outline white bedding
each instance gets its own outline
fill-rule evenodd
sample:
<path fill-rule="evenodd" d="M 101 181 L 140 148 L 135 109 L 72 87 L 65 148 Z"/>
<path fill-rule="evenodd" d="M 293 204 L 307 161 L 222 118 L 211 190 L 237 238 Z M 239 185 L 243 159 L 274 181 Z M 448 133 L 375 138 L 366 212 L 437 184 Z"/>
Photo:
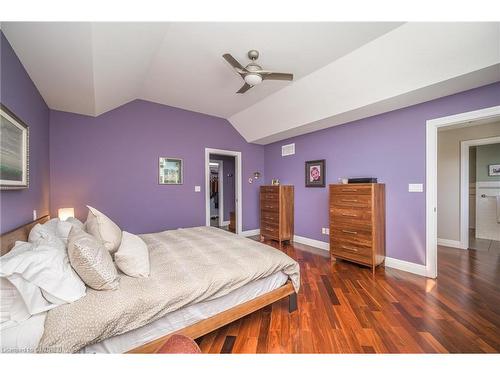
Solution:
<path fill-rule="evenodd" d="M 281 271 L 262 279 L 253 281 L 224 296 L 209 301 L 197 303 L 180 309 L 167 314 L 161 318 L 146 325 L 123 334 L 111 337 L 100 342 L 83 348 L 80 352 L 87 353 L 122 353 L 170 333 L 212 316 L 220 312 L 245 302 L 278 288 L 286 283 L 288 276 Z M 29 319 L 12 327 L 4 329 L 0 332 L 0 346 L 3 352 L 9 352 L 14 348 L 24 352 L 34 352 L 43 333 L 46 312 L 33 316 Z"/>

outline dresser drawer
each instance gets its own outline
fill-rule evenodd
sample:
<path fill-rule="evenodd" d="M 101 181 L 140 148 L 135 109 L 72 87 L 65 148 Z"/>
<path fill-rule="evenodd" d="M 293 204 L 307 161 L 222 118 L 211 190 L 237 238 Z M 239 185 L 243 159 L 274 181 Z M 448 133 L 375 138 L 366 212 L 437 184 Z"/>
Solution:
<path fill-rule="evenodd" d="M 261 221 L 270 222 L 274 222 L 278 223 L 279 221 L 279 213 L 276 211 L 271 211 L 261 210 L 260 217 Z"/>
<path fill-rule="evenodd" d="M 349 243 L 355 245 L 370 247 L 372 246 L 372 229 L 368 228 L 352 226 L 340 225 L 334 226 L 332 225 L 330 229 L 330 233 L 332 240 L 337 240 L 343 242 Z"/>
<path fill-rule="evenodd" d="M 277 222 L 273 222 L 262 220 L 260 222 L 260 228 L 269 231 L 274 231 L 278 232 L 279 230 L 279 223 Z"/>
<path fill-rule="evenodd" d="M 366 228 L 371 228 L 372 222 L 372 215 L 371 211 L 365 208 L 348 208 L 334 207 L 330 209 L 330 214 L 332 221 L 332 226 L 337 227 L 343 223 L 357 228 L 360 226 Z"/>
<path fill-rule="evenodd" d="M 261 223 L 261 227 L 260 232 L 261 236 L 262 236 L 274 239 L 279 239 L 279 229 L 280 228 L 267 225 L 268 224 Z"/>
<path fill-rule="evenodd" d="M 332 240 L 330 244 L 330 250 L 333 257 L 337 256 L 341 258 L 363 263 L 366 264 L 372 264 L 373 262 L 372 249 L 369 247 L 354 245 L 348 242 L 337 240 Z"/>
<path fill-rule="evenodd" d="M 274 192 L 261 192 L 260 195 L 260 200 L 262 201 L 266 201 L 279 202 L 279 194 Z"/>
<path fill-rule="evenodd" d="M 261 207 L 261 211 L 271 211 L 278 212 L 279 210 L 279 202 L 276 201 L 262 200 L 260 202 Z"/>
<path fill-rule="evenodd" d="M 330 193 L 337 195 L 337 194 L 344 195 L 372 195 L 372 185 L 352 184 L 339 184 L 337 185 L 330 185 Z"/>
<path fill-rule="evenodd" d="M 261 186 L 260 188 L 260 192 L 263 193 L 270 193 L 279 194 L 279 186 Z"/>
<path fill-rule="evenodd" d="M 367 208 L 371 207 L 372 203 L 372 195 L 354 194 L 335 194 L 331 196 L 330 205 L 333 207 L 348 207 L 363 208 Z"/>

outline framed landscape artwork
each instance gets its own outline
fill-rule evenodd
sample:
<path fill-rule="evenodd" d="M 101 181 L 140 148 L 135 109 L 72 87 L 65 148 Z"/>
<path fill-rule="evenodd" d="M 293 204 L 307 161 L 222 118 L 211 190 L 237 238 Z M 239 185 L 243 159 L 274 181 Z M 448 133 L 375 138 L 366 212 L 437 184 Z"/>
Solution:
<path fill-rule="evenodd" d="M 10 189 L 20 189 L 27 188 L 29 184 L 29 127 L 6 107 L 0 103 L 0 188 L 5 190 Z"/>
<path fill-rule="evenodd" d="M 182 159 L 163 157 L 159 157 L 159 184 L 177 185 L 183 183 L 183 163 Z"/>
<path fill-rule="evenodd" d="M 305 161 L 305 187 L 325 187 L 325 181 L 326 173 L 325 164 L 325 160 Z"/>

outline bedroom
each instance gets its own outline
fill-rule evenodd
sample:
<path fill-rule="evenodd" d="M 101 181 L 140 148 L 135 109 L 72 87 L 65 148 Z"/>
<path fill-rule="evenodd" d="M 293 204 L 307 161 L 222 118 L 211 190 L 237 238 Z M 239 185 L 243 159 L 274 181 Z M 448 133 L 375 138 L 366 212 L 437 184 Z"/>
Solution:
<path fill-rule="evenodd" d="M 499 353 L 500 341 L 498 253 L 484 253 L 438 245 L 436 208 L 443 197 L 437 190 L 438 129 L 500 122 L 500 22 L 408 22 L 368 19 L 358 22 L 220 22 L 183 22 L 179 20 L 110 22 L 114 17 L 82 22 L 27 22 L 24 16 L 1 23 L 1 102 L 2 106 L 0 211 L 2 298 L 2 353 L 181 353 L 320 354 L 375 353 Z M 492 174 L 500 160 L 492 160 Z"/>

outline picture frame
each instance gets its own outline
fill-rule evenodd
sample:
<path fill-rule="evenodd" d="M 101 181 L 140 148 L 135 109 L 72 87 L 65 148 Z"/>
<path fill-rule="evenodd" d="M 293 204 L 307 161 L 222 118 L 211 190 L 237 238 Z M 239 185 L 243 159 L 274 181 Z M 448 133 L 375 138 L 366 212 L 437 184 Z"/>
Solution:
<path fill-rule="evenodd" d="M 326 187 L 326 159 L 321 159 L 323 160 L 319 160 L 307 161 L 305 163 L 305 187 Z"/>
<path fill-rule="evenodd" d="M 159 157 L 159 166 L 158 164 L 159 172 L 159 176 L 158 183 L 161 185 L 179 185 L 183 184 L 183 159 L 178 158 L 164 157 Z"/>
<path fill-rule="evenodd" d="M 492 177 L 495 176 L 500 176 L 500 164 L 490 164 L 488 167 L 488 176 Z"/>
<path fill-rule="evenodd" d="M 4 105 L 0 102 L 0 189 L 5 190 L 24 189 L 29 187 L 29 126 L 25 123 Z"/>

